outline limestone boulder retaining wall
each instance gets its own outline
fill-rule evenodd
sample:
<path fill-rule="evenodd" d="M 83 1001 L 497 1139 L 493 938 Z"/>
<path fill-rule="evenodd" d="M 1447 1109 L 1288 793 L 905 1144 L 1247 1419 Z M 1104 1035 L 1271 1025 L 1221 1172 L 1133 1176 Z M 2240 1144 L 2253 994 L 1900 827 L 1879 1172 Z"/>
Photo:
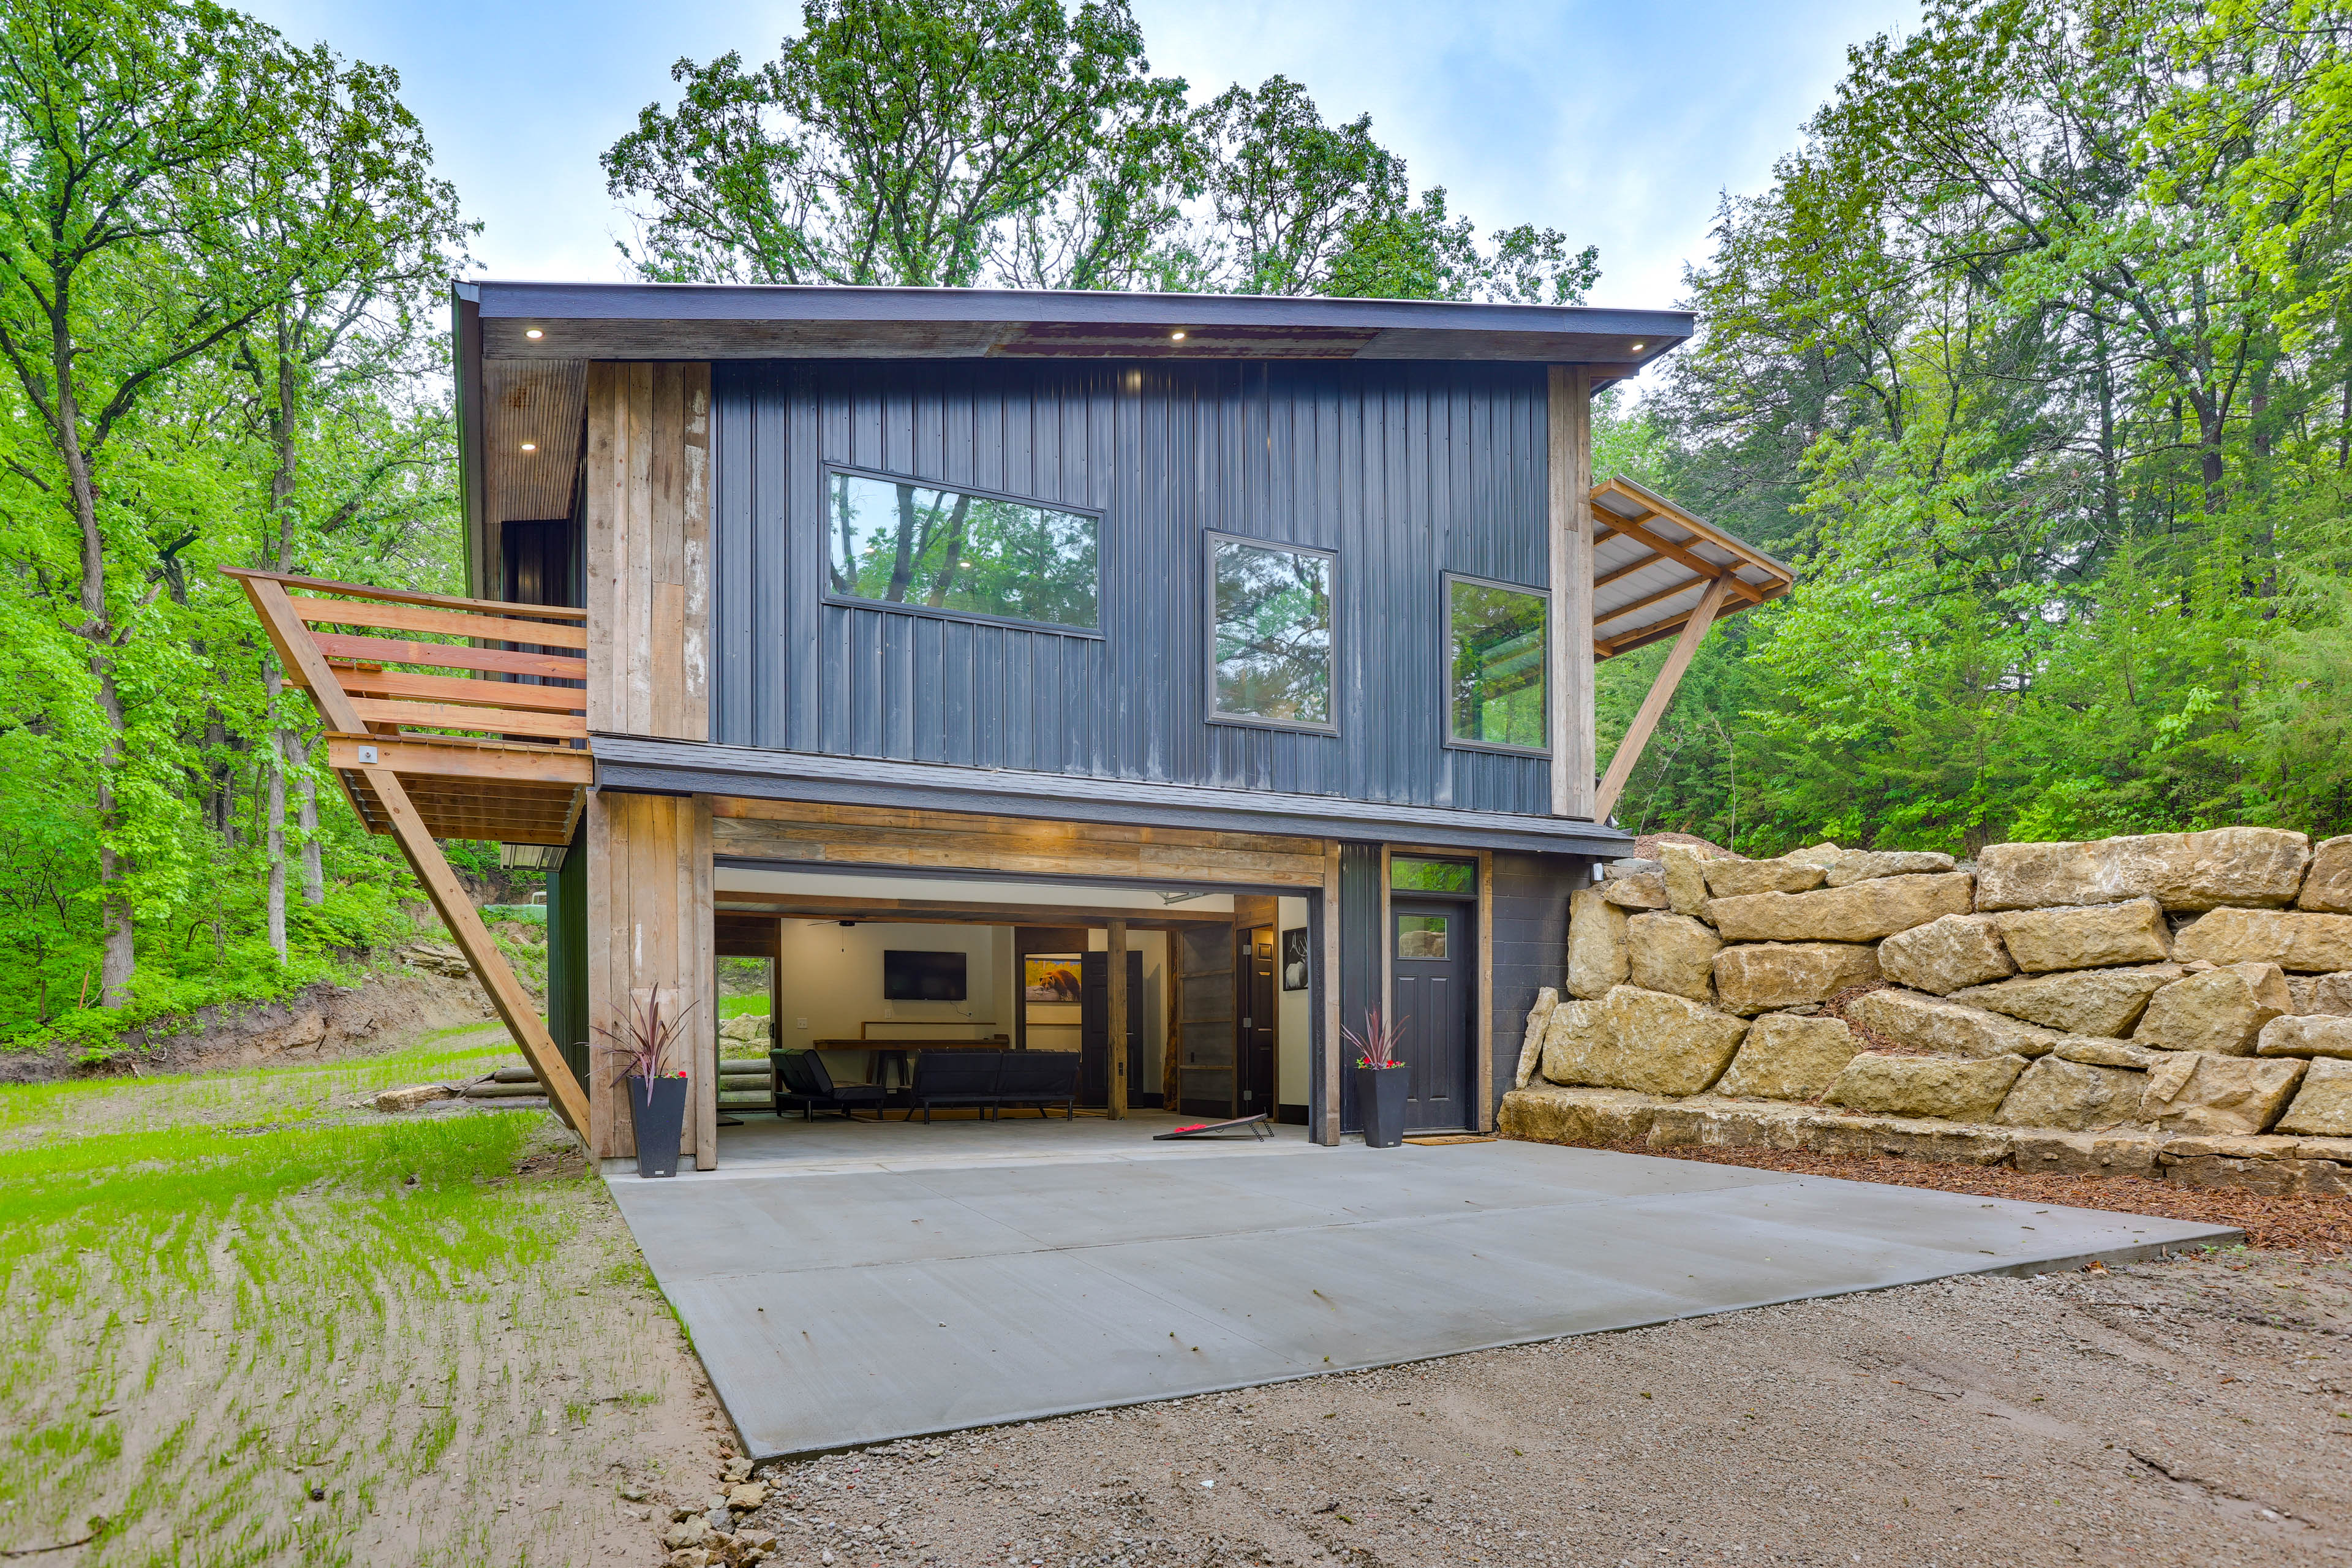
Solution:
<path fill-rule="evenodd" d="M 2122 1173 L 2265 1192 L 2352 1192 L 2352 836 L 2319 843 L 2278 828 L 2232 828 L 2081 843 L 1992 846 L 1970 867 L 1939 854 L 1813 846 L 1766 862 L 1697 858 L 1685 853 L 1615 867 L 1599 889 L 1571 896 L 1567 996 L 1545 991 L 1528 1017 L 1518 1073 L 1499 1118 L 1506 1135 L 1570 1143 L 1735 1144 L 1960 1159 L 2059 1173 Z"/>

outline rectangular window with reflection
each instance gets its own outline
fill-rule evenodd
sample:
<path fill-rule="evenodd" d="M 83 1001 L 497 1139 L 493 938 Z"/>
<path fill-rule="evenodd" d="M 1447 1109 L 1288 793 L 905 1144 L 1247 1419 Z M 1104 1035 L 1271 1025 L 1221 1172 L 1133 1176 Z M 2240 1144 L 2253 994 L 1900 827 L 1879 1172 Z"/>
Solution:
<path fill-rule="evenodd" d="M 1094 515 L 906 479 L 835 470 L 829 473 L 826 501 L 828 587 L 834 597 L 1092 632 L 1098 628 L 1098 519 Z"/>
<path fill-rule="evenodd" d="M 1213 535 L 1208 540 L 1211 588 L 1212 718 L 1328 731 L 1334 731 L 1334 603 L 1336 556 L 1330 552 Z"/>
<path fill-rule="evenodd" d="M 1391 888 L 1396 890 L 1438 893 L 1471 893 L 1476 889 L 1476 867 L 1470 863 L 1394 855 L 1391 858 Z"/>
<path fill-rule="evenodd" d="M 1547 749 L 1548 595 L 1541 592 L 1448 574 L 1445 580 L 1449 642 L 1448 678 L 1449 742 L 1453 744 L 1535 752 Z"/>

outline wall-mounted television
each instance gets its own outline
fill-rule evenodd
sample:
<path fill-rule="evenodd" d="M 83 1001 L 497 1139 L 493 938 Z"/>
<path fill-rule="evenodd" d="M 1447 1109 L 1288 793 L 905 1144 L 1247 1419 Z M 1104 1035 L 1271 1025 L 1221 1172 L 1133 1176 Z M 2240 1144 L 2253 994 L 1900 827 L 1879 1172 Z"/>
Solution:
<path fill-rule="evenodd" d="M 967 998 L 967 955 L 961 952 L 933 952 L 884 950 L 884 996 L 885 1000 L 961 1002 Z"/>

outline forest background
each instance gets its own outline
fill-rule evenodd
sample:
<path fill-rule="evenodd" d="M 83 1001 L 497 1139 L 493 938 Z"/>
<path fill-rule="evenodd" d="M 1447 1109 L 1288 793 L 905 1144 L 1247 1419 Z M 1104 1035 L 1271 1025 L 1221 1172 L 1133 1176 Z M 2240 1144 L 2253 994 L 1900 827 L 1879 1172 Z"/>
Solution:
<path fill-rule="evenodd" d="M 1701 336 L 1601 412 L 1595 467 L 1639 479 L 1801 569 L 1798 590 L 1709 637 L 1619 806 L 1624 826 L 1694 832 L 1757 855 L 1811 839 L 1968 851 L 1989 842 L 2266 822 L 2325 834 L 2352 829 L 2352 530 L 2344 517 L 2352 465 L 2352 5 L 2027 3 L 1930 3 L 1913 34 L 1867 40 L 1762 193 L 1725 198 L 1708 259 L 1686 277 Z M 343 974 L 409 929 L 407 874 L 321 776 L 310 704 L 288 691 L 224 564 L 462 593 L 443 300 L 474 232 L 391 74 L 197 0 L 16 0 L 0 26 L 0 1041 L 110 1051 L 125 1027 Z M 1326 121 L 1304 86 L 1280 78 L 1207 94 L 1151 71 L 1139 28 L 1115 0 L 809 0 L 802 30 L 768 60 L 679 61 L 675 91 L 604 155 L 632 271 L 648 279 L 1140 289 L 1574 302 L 1599 277 L 1600 257 L 1550 228 L 1477 226 L 1355 121 Z M 1655 648 L 1601 667 L 1603 758 L 1664 655 Z M 495 846 L 457 846 L 452 859 L 487 874 Z"/>

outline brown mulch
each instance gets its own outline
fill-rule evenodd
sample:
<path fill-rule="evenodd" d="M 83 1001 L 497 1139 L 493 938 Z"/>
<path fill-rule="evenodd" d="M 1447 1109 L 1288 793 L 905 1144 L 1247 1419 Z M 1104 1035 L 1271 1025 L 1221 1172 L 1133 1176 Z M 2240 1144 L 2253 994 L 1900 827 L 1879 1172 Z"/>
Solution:
<path fill-rule="evenodd" d="M 1641 1142 L 1598 1145 L 1619 1152 L 1934 1189 L 1985 1196 L 2234 1226 L 2244 1231 L 2252 1247 L 2335 1254 L 2352 1252 L 2352 1202 L 2339 1197 L 2273 1197 L 2241 1192 L 2186 1189 L 2170 1183 L 2137 1176 L 2071 1176 L 2021 1173 L 2010 1168 L 1773 1150 L 1654 1147 Z"/>

